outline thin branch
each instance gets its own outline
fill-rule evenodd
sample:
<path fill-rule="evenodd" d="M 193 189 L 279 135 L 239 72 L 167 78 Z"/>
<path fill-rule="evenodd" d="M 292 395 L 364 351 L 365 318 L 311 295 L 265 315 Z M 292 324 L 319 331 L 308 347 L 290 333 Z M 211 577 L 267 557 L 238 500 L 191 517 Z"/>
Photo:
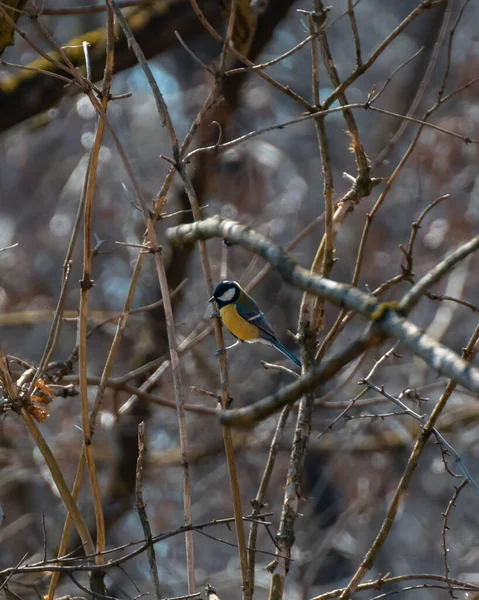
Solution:
<path fill-rule="evenodd" d="M 12 244 L 8 246 L 1 248 L 0 249 L 0 253 L 4 251 L 12 249 L 18 246 L 19 245 L 18 241 L 17 243 Z"/>
<path fill-rule="evenodd" d="M 450 71 L 451 64 L 452 50 L 452 46 L 455 34 L 461 20 L 470 0 L 465 0 L 458 14 L 455 22 L 449 34 L 449 38 L 447 52 L 447 62 L 441 86 L 438 93 L 438 99 L 440 102 L 444 95 L 447 82 Z"/>
<path fill-rule="evenodd" d="M 278 63 L 289 57 L 305 46 L 305 45 L 311 41 L 312 36 L 310 35 L 292 48 L 284 53 L 269 61 L 262 63 L 256 64 L 251 67 L 243 67 L 232 69 L 224 73 L 225 77 L 231 76 L 242 73 L 265 69 Z"/>
<path fill-rule="evenodd" d="M 101 147 L 105 125 L 104 120 L 99 120 L 90 156 L 85 182 L 85 199 L 83 253 L 83 271 L 80 286 L 80 299 L 78 329 L 79 349 L 78 353 L 79 369 L 79 379 L 81 402 L 82 429 L 84 438 L 83 445 L 93 498 L 97 531 L 97 548 L 100 552 L 104 550 L 106 545 L 106 535 L 103 511 L 92 445 L 88 398 L 87 369 L 87 341 L 89 292 L 94 283 L 91 278 L 92 258 L 92 249 L 91 245 L 93 200 L 96 187 L 96 180 L 99 154 Z M 107 54 L 107 62 L 106 71 L 113 71 L 113 54 Z M 109 99 L 107 95 L 102 98 L 102 109 L 106 111 Z"/>
<path fill-rule="evenodd" d="M 479 247 L 479 236 L 476 236 L 453 252 L 449 256 L 439 263 L 432 269 L 411 288 L 400 302 L 400 309 L 407 315 L 417 303 L 427 288 L 436 283 L 457 264 L 476 251 Z"/>
<path fill-rule="evenodd" d="M 242 518 L 241 496 L 233 445 L 230 428 L 224 427 L 223 432 L 224 444 L 232 495 L 236 530 L 240 560 L 243 593 L 246 597 L 250 587 L 248 580 L 246 540 Z M 197 196 L 191 181 L 188 176 L 184 162 L 177 167 L 182 180 L 192 209 L 195 222 L 202 221 Z M 221 407 L 227 411 L 230 401 L 227 355 L 226 353 L 219 353 L 218 358 L 220 369 L 221 395 Z M 211 269 L 205 241 L 199 240 L 199 249 L 202 268 L 207 290 L 208 297 L 212 297 L 214 289 Z M 224 343 L 222 327 L 219 319 L 214 319 L 214 327 L 217 346 L 219 350 L 224 348 Z"/>
<path fill-rule="evenodd" d="M 113 0 L 107 0 L 107 4 L 112 10 L 121 27 L 126 38 L 129 46 L 133 51 L 153 93 L 154 98 L 156 103 L 158 112 L 162 118 L 162 123 L 167 129 L 170 139 L 173 156 L 177 158 L 179 149 L 178 142 L 166 103 L 151 70 L 151 69 L 126 19 L 117 3 Z"/>
<path fill-rule="evenodd" d="M 428 63 L 427 68 L 421 80 L 420 84 L 406 115 L 408 118 L 401 123 L 398 129 L 385 147 L 375 159 L 373 168 L 383 163 L 390 150 L 394 147 L 402 136 L 408 126 L 409 118 L 413 116 L 417 108 L 420 104 L 429 83 L 437 61 L 450 21 L 452 10 L 452 2 L 447 2 L 442 21 L 432 53 Z"/>
<path fill-rule="evenodd" d="M 153 251 L 156 269 L 162 294 L 173 378 L 173 382 L 177 407 L 178 423 L 182 450 L 184 515 L 186 526 L 192 522 L 191 507 L 191 487 L 188 463 L 188 443 L 184 404 L 184 398 L 174 319 L 165 267 L 151 216 L 142 193 L 136 181 L 123 149 L 116 136 L 114 135 L 115 142 L 125 165 L 128 169 L 129 175 L 135 189 L 136 199 L 142 213 L 151 247 Z M 168 130 L 173 157 L 177 162 L 179 157 L 179 145 L 167 106 L 152 73 L 151 69 L 124 16 L 114 0 L 107 0 L 108 5 L 112 8 L 127 39 L 130 46 L 133 50 L 150 86 L 156 102 L 158 112 L 162 119 L 163 124 Z M 185 536 L 187 559 L 188 593 L 195 593 L 194 550 L 192 531 L 186 531 Z M 106 123 L 106 118 L 102 116 Z"/>
<path fill-rule="evenodd" d="M 27 429 L 35 442 L 49 469 L 56 486 L 63 501 L 74 522 L 83 545 L 87 553 L 95 553 L 93 542 L 85 522 L 70 492 L 56 460 L 54 456 L 40 431 L 32 418 L 25 408 L 21 408 L 19 413 Z"/>
<path fill-rule="evenodd" d="M 143 499 L 142 489 L 145 447 L 144 426 L 144 421 L 138 425 L 138 453 L 136 473 L 136 505 L 145 538 L 149 543 L 147 551 L 151 577 L 154 585 L 155 593 L 155 599 L 160 600 L 161 596 L 161 591 L 156 560 L 156 554 L 152 540 L 153 538 L 150 525 L 146 511 L 146 506 Z"/>
<path fill-rule="evenodd" d="M 280 442 L 291 410 L 291 406 L 287 404 L 283 409 L 278 420 L 274 435 L 272 440 L 262 478 L 256 496 L 251 502 L 253 509 L 252 515 L 257 518 L 264 507 L 264 499 L 270 481 L 279 447 Z M 256 547 L 258 529 L 259 521 L 253 521 L 251 525 L 248 541 L 248 556 L 249 582 L 251 591 L 254 592 Z"/>
<path fill-rule="evenodd" d="M 314 122 L 320 154 L 323 179 L 323 192 L 325 207 L 325 233 L 319 245 L 312 263 L 310 273 L 328 277 L 334 263 L 333 255 L 334 251 L 333 208 L 334 185 L 333 180 L 331 159 L 328 140 L 324 121 L 324 117 L 318 117 Z M 324 302 L 305 293 L 300 306 L 298 322 L 298 330 L 310 323 L 312 332 L 316 332 L 323 327 Z M 320 35 L 321 28 L 325 25 L 325 15 L 320 23 L 308 13 L 308 23 L 311 36 L 312 74 L 312 87 L 313 101 L 316 106 L 320 105 L 319 92 L 319 73 L 317 43 L 317 39 Z"/>
<path fill-rule="evenodd" d="M 303 98 L 288 87 L 281 84 L 272 78 L 261 69 L 257 69 L 255 72 L 264 80 L 287 96 L 291 98 L 300 104 L 309 111 L 315 108 Z M 221 44 L 223 44 L 224 40 L 221 35 L 217 33 L 213 26 L 209 23 L 198 4 L 197 0 L 190 0 L 193 9 L 198 19 L 212 37 Z M 232 45 L 231 44 L 229 47 L 230 52 L 241 62 L 249 68 L 257 66 Z M 249 6 L 247 10 L 251 10 Z"/>
<path fill-rule="evenodd" d="M 397 73 L 405 67 L 411 62 L 424 50 L 424 45 L 420 49 L 402 63 L 390 74 L 381 88 L 371 96 L 370 103 L 376 102 L 384 92 L 391 82 Z"/>
<path fill-rule="evenodd" d="M 450 594 L 452 598 L 455 598 L 452 591 L 452 586 L 449 580 L 450 568 L 449 569 L 448 556 L 449 550 L 447 547 L 447 532 L 450 528 L 448 524 L 449 516 L 452 510 L 456 506 L 456 502 L 461 492 L 467 484 L 467 482 L 465 479 L 455 490 L 453 495 L 449 502 L 443 515 L 442 538 L 442 542 L 444 562 L 444 570 L 447 581 L 450 588 Z"/>
<path fill-rule="evenodd" d="M 41 561 L 21 567 L 10 567 L 0 571 L 0 577 L 6 577 L 12 572 L 16 574 L 29 573 L 42 573 L 46 571 L 53 571 L 66 573 L 96 571 L 119 566 L 146 551 L 149 546 L 172 538 L 178 535 L 182 535 L 187 531 L 198 531 L 218 525 L 229 525 L 234 522 L 234 517 L 215 519 L 197 524 L 185 525 L 153 536 L 151 541 L 143 539 L 125 543 L 114 548 L 108 549 L 100 554 L 105 557 L 110 557 L 104 565 L 94 564 L 94 560 L 99 553 L 93 552 L 82 557 L 74 556 L 74 551 L 62 557 L 50 559 L 45 562 Z M 258 522 L 266 527 L 272 523 L 262 520 L 273 513 L 267 513 L 257 516 Z M 118 557 L 118 553 L 134 546 L 138 547 Z M 245 522 L 251 521 L 251 516 L 244 517 Z"/>
<path fill-rule="evenodd" d="M 360 41 L 356 19 L 352 0 L 348 0 L 348 8 L 347 13 L 350 20 L 351 28 L 353 35 L 355 47 L 356 59 L 356 68 L 360 68 L 362 64 L 362 57 Z"/>
<path fill-rule="evenodd" d="M 271 131 L 284 129 L 286 127 L 339 112 L 343 112 L 347 109 L 355 110 L 360 109 L 380 113 L 398 119 L 413 122 L 451 136 L 467 144 L 479 145 L 479 140 L 458 134 L 424 120 L 418 119 L 376 107 L 370 104 L 366 101 L 366 103 L 355 103 L 333 108 L 323 109 L 311 112 L 305 115 L 266 127 L 257 129 L 228 142 L 199 148 L 193 150 L 186 155 L 185 162 L 189 162 L 192 158 L 201 153 L 219 150 L 226 150 L 236 146 L 250 139 Z M 456 91 L 456 94 L 479 80 L 479 78 L 476 78 Z M 442 102 L 446 101 L 445 97 Z"/>
<path fill-rule="evenodd" d="M 435 581 L 447 583 L 447 578 L 442 575 L 436 574 L 403 574 L 405 575 L 393 576 L 388 575 L 384 576 L 380 576 L 374 580 L 366 583 L 360 584 L 357 589 L 359 591 L 364 591 L 378 589 L 386 585 L 392 585 L 403 582 L 414 580 Z M 333 590 L 312 598 L 311 600 L 332 600 L 339 597 L 343 590 L 343 588 Z M 475 591 L 479 590 L 479 586 L 455 579 L 451 579 L 450 581 L 452 585 L 467 587 L 472 586 L 477 589 L 470 591 Z"/>
<path fill-rule="evenodd" d="M 92 4 L 90 5 L 82 5 L 67 7 L 51 8 L 42 6 L 38 15 L 39 16 L 71 16 L 97 14 L 107 11 L 107 6 L 104 4 Z M 125 8 L 141 6 L 147 6 L 153 3 L 156 0 L 122 0 L 117 3 L 120 8 Z M 37 16 L 34 13 L 32 17 Z"/>

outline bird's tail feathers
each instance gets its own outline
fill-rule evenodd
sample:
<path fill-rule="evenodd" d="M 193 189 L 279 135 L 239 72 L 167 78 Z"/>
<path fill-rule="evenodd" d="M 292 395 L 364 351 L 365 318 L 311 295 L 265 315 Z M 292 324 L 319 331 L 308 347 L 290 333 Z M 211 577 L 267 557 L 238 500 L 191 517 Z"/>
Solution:
<path fill-rule="evenodd" d="M 283 345 L 277 340 L 274 340 L 272 343 L 279 351 L 291 360 L 299 367 L 301 367 L 301 363 L 299 359 L 290 351 Z"/>

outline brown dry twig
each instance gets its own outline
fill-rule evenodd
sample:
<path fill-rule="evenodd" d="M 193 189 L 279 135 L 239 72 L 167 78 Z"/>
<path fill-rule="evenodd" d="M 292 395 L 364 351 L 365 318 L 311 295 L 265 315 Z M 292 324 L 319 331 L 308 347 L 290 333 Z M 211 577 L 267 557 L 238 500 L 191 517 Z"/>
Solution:
<path fill-rule="evenodd" d="M 143 482 L 144 457 L 145 453 L 145 430 L 143 422 L 138 425 L 138 453 L 136 479 L 136 501 L 137 509 L 145 538 L 148 542 L 148 547 L 147 551 L 151 577 L 154 584 L 155 594 L 155 600 L 160 600 L 161 596 L 161 592 L 156 559 L 156 555 L 153 543 L 153 538 L 150 525 L 147 514 L 142 492 Z"/>

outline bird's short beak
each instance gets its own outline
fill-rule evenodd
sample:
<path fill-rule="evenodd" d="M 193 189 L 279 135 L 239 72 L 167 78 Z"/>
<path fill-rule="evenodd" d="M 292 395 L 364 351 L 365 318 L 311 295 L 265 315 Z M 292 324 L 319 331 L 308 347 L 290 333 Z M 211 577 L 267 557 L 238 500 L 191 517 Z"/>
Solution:
<path fill-rule="evenodd" d="M 214 301 L 215 299 L 215 297 L 213 296 L 210 298 L 209 298 L 208 302 L 210 303 Z"/>

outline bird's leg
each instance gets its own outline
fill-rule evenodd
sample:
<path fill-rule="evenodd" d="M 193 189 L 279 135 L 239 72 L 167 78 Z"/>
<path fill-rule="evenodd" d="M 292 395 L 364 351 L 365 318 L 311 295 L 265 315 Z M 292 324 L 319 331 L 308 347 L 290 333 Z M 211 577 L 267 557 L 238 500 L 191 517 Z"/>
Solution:
<path fill-rule="evenodd" d="M 225 353 L 229 350 L 235 347 L 241 343 L 241 340 L 237 340 L 236 342 L 231 345 L 224 348 L 220 349 L 215 352 L 215 356 L 217 356 L 221 355 Z"/>

